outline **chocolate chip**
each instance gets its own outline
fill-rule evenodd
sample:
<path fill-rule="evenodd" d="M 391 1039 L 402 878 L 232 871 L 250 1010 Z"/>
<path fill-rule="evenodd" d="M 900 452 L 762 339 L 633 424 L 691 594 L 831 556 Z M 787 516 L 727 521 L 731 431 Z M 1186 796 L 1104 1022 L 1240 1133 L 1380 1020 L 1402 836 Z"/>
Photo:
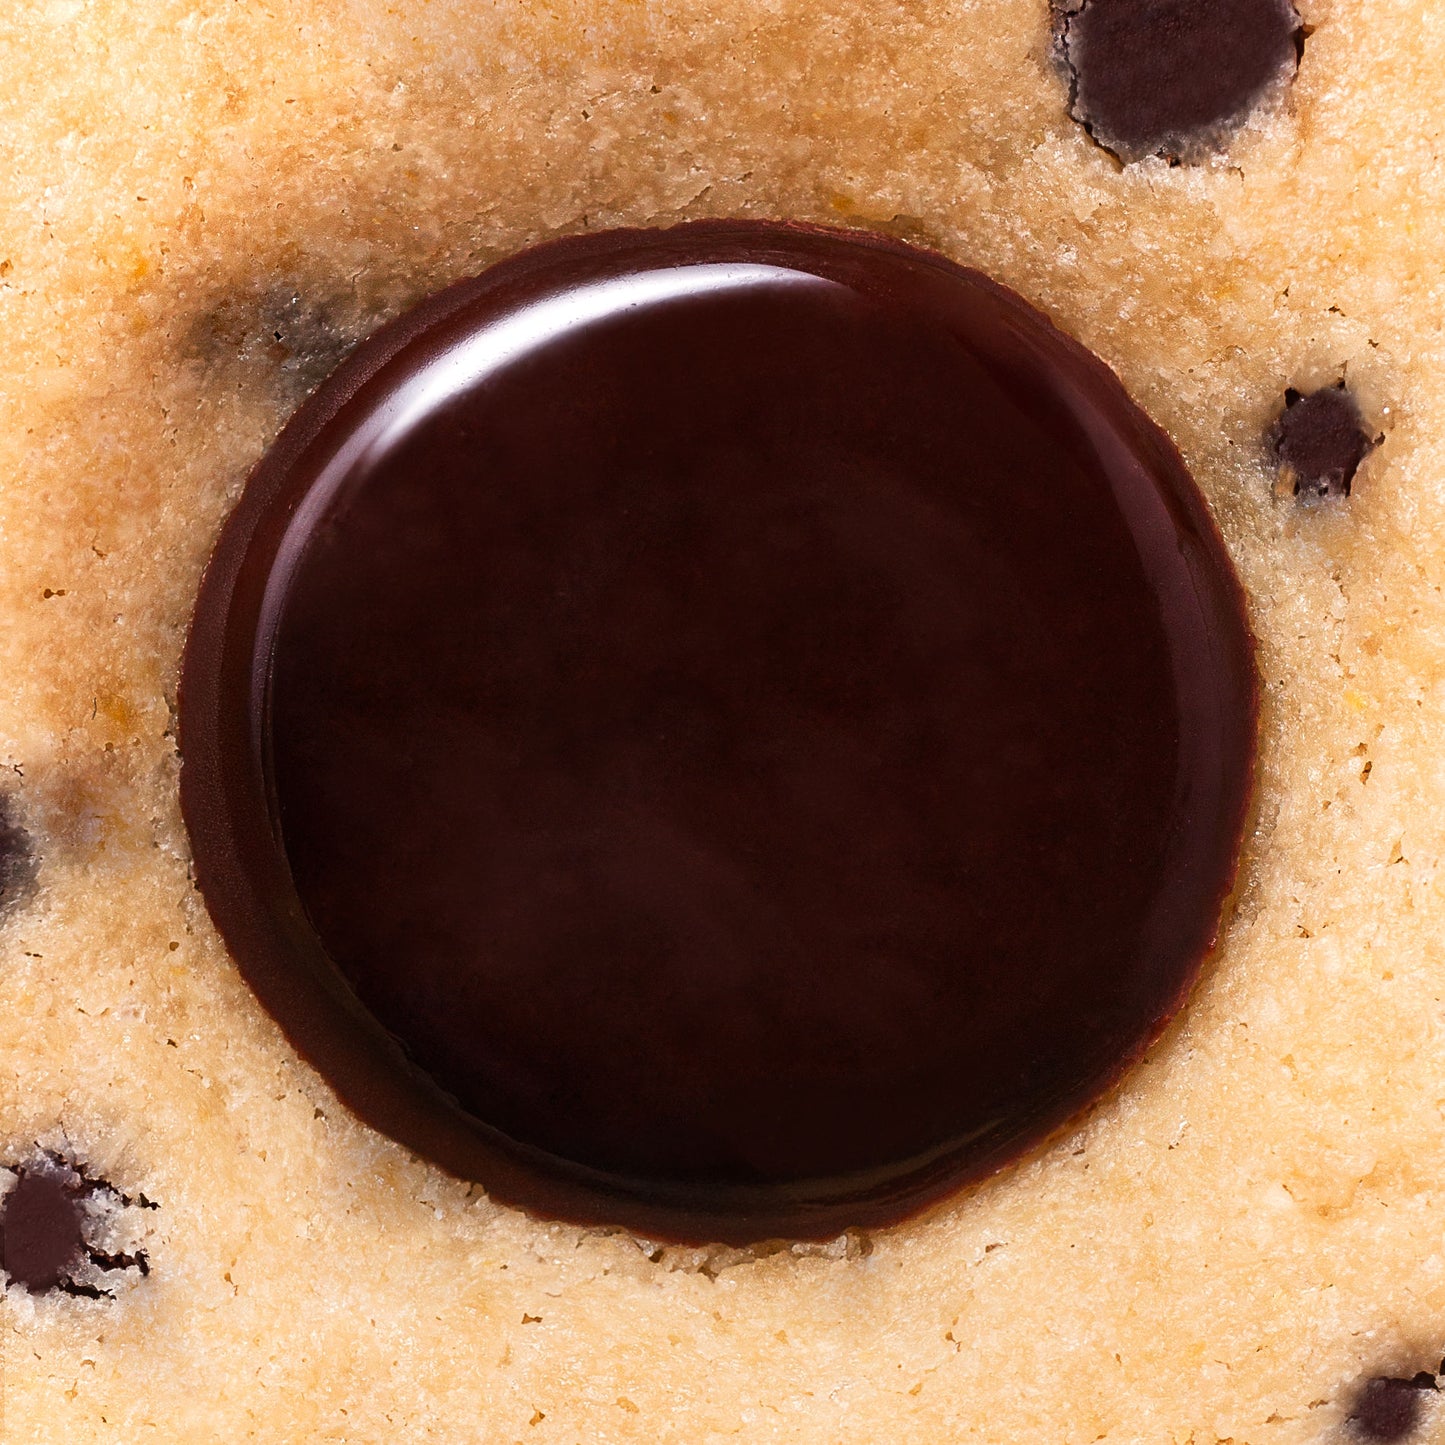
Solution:
<path fill-rule="evenodd" d="M 1126 162 L 1152 154 L 1190 161 L 1220 146 L 1280 76 L 1291 72 L 1298 62 L 1301 21 L 1289 0 L 1085 0 L 1060 16 L 1060 47 L 1071 85 L 1070 112 L 1098 143 Z"/>
<path fill-rule="evenodd" d="M 144 1250 L 108 1252 L 93 1246 L 90 1214 L 112 1215 L 131 1207 L 154 1208 L 144 1197 L 133 1200 L 102 1180 L 91 1178 L 61 1158 L 48 1155 L 35 1164 L 18 1167 L 15 1185 L 0 1203 L 0 1265 L 8 1279 L 36 1295 L 52 1291 L 92 1298 L 109 1297 L 111 1290 L 91 1281 L 100 1280 L 108 1273 L 134 1269 L 145 1275 L 150 1269 Z M 98 1200 L 102 1209 L 87 1208 Z"/>
<path fill-rule="evenodd" d="M 297 418 L 251 481 L 208 570 L 188 643 L 181 694 L 182 799 L 202 893 L 254 989 L 350 1105 L 376 1126 L 504 1198 L 568 1218 L 628 1224 L 649 1237 L 745 1244 L 892 1222 L 1035 1144 L 1120 1074 L 1179 1004 L 1218 926 L 1250 790 L 1256 684 L 1241 592 L 1222 542 L 1178 454 L 1100 363 L 1010 292 L 937 256 L 879 237 L 760 223 L 703 223 L 670 231 L 597 233 L 537 248 L 441 295 L 369 342 Z"/>
<path fill-rule="evenodd" d="M 1348 1417 L 1349 1422 L 1358 1438 L 1372 1441 L 1397 1442 L 1404 1440 L 1418 1428 L 1422 1418 L 1424 1394 L 1437 1389 L 1436 1377 L 1427 1373 L 1410 1378 L 1378 1377 L 1369 1380 L 1360 1388 Z"/>
<path fill-rule="evenodd" d="M 195 319 L 185 343 L 185 351 L 211 370 L 270 376 L 292 405 L 313 388 L 340 363 L 355 343 L 357 325 L 352 304 L 318 299 L 311 288 L 273 286 L 259 292 L 243 289 L 221 298 Z"/>
<path fill-rule="evenodd" d="M 34 882 L 36 867 L 30 834 L 15 820 L 13 804 L 0 794 L 0 912 L 24 896 Z"/>
<path fill-rule="evenodd" d="M 13 1190 L 4 1198 L 0 1221 L 0 1264 L 10 1279 L 36 1294 L 56 1288 L 85 1257 L 82 1199 L 84 1194 L 74 1183 L 59 1174 L 21 1171 Z"/>
<path fill-rule="evenodd" d="M 1291 388 L 1285 392 L 1285 407 L 1272 432 L 1273 447 L 1279 464 L 1279 492 L 1307 499 L 1348 496 L 1359 464 L 1380 438 L 1372 438 L 1364 428 L 1358 404 L 1342 382 L 1304 394 Z"/>

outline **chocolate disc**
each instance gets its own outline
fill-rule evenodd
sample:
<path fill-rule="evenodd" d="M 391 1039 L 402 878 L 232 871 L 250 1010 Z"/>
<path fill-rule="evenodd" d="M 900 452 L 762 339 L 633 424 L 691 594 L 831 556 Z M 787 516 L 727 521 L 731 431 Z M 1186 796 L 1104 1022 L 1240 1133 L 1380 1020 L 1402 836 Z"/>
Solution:
<path fill-rule="evenodd" d="M 182 800 L 204 898 L 252 987 L 295 1044 L 363 1120 L 495 1195 L 554 1217 L 628 1225 L 652 1237 L 745 1242 L 892 1222 L 1037 1143 L 1118 1077 L 1176 1010 L 1217 931 L 1251 787 L 1256 682 L 1241 593 L 1216 530 L 1177 453 L 1101 364 L 1009 291 L 944 259 L 874 237 L 741 221 L 577 237 L 536 248 L 440 294 L 365 344 L 297 415 L 253 476 L 206 573 L 183 668 Z"/>

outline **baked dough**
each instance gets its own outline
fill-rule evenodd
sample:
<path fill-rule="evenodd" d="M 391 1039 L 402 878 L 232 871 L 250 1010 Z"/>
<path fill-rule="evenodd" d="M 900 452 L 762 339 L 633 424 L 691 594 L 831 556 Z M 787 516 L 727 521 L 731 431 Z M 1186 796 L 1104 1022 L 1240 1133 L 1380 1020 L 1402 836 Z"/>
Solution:
<path fill-rule="evenodd" d="M 1270 1445 L 1348 1437 L 1365 1380 L 1436 1372 L 1445 1348 L 1444 898 L 1437 877 L 1445 820 L 1445 296 L 1438 245 L 1445 218 L 1445 23 L 1423 0 L 1301 0 L 1308 33 L 1298 74 L 1197 163 L 1119 162 L 1074 122 L 1044 0 L 747 0 L 569 4 L 305 0 L 283 7 L 141 0 L 40 0 L 1 31 L 0 426 L 0 757 L 11 816 L 28 832 L 34 877 L 0 925 L 0 1184 L 53 1159 L 154 1208 L 95 1222 L 95 1248 L 146 1256 L 93 1295 L 8 1288 L 0 1336 L 5 1441 L 786 1441 L 933 1445 L 944 1440 Z M 1214 510 L 1249 594 L 1264 686 L 1257 824 L 1246 844 L 1234 914 L 1185 1014 L 1120 1088 L 1045 1149 L 907 1225 L 827 1243 L 746 1251 L 659 1247 L 623 1232 L 547 1223 L 499 1206 L 352 1121 L 248 994 L 190 882 L 173 727 L 179 654 L 205 557 L 247 474 L 296 403 L 366 331 L 434 289 L 536 240 L 572 230 L 715 215 L 775 216 L 881 229 L 933 246 L 1008 283 L 1107 361 L 1183 453 Z M 1305 506 L 1279 490 L 1271 435 L 1286 399 L 1345 379 L 1373 438 L 1350 493 Z M 1424 1388 L 1415 1439 L 1440 1438 L 1445 1416 Z"/>

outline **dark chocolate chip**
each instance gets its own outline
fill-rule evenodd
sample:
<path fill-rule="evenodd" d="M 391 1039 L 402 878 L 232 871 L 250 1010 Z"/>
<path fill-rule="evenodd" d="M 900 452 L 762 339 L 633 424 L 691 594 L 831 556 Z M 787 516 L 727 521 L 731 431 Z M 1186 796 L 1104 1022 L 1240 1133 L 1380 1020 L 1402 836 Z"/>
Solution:
<path fill-rule="evenodd" d="M 75 1277 L 87 1264 L 102 1273 L 136 1269 L 143 1275 L 149 1273 L 149 1261 L 145 1251 L 110 1253 L 92 1247 L 88 1238 L 87 1205 L 97 1199 L 115 1211 L 128 1207 L 155 1208 L 144 1196 L 131 1199 L 103 1180 L 94 1179 L 62 1158 L 47 1155 L 38 1164 L 18 1167 L 16 1184 L 0 1203 L 0 1266 L 9 1280 L 36 1294 L 54 1291 L 82 1297 L 108 1298 L 111 1292 Z"/>
<path fill-rule="evenodd" d="M 1411 1378 L 1393 1377 L 1378 1377 L 1368 1380 L 1359 1390 L 1348 1418 L 1354 1432 L 1359 1438 L 1372 1441 L 1397 1442 L 1404 1440 L 1418 1428 L 1422 1418 L 1424 1394 L 1437 1389 L 1436 1377 L 1425 1372 Z"/>
<path fill-rule="evenodd" d="M 1060 44 L 1071 87 L 1070 112 L 1100 144 L 1126 162 L 1151 154 L 1188 161 L 1220 146 L 1233 128 L 1243 121 L 1275 81 L 1298 66 L 1301 21 L 1289 0 L 1085 0 L 1060 17 Z"/>
<path fill-rule="evenodd" d="M 350 307 L 317 300 L 310 291 L 294 287 L 274 287 L 258 293 L 244 290 L 222 298 L 200 315 L 192 325 L 186 343 L 186 351 L 209 368 L 253 370 L 273 378 L 292 405 L 324 379 L 341 362 L 354 345 L 358 329 Z"/>
<path fill-rule="evenodd" d="M 82 1203 L 85 1191 L 73 1180 L 57 1173 L 20 1170 L 17 1184 L 0 1204 L 0 1264 L 9 1278 L 36 1294 L 55 1289 L 85 1258 Z"/>
<path fill-rule="evenodd" d="M 1242 594 L 1209 513 L 1177 453 L 1102 365 L 1009 291 L 942 258 L 883 238 L 766 223 L 705 223 L 669 231 L 594 234 L 542 246 L 442 294 L 367 343 L 299 414 L 250 482 L 212 560 L 192 624 L 181 692 L 182 801 L 206 901 L 257 994 L 352 1107 L 375 1126 L 504 1198 L 568 1218 L 628 1224 L 650 1237 L 746 1243 L 892 1222 L 1034 1145 L 1122 1073 L 1178 1006 L 1219 924 L 1251 787 L 1256 686 Z"/>
<path fill-rule="evenodd" d="M 34 882 L 36 867 L 30 834 L 14 819 L 12 803 L 0 794 L 0 912 L 24 896 Z"/>
<path fill-rule="evenodd" d="M 1358 405 L 1343 383 L 1303 394 L 1291 388 L 1285 392 L 1285 407 L 1274 427 L 1272 440 L 1279 467 L 1280 492 L 1310 500 L 1349 495 L 1359 464 L 1378 441 L 1365 430 Z"/>

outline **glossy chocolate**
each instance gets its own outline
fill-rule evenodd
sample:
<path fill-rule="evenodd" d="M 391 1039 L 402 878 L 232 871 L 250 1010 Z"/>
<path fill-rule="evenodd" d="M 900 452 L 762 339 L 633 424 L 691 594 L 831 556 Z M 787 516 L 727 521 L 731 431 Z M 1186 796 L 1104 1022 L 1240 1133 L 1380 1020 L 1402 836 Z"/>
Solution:
<path fill-rule="evenodd" d="M 1251 111 L 1279 76 L 1292 72 L 1300 55 L 1301 20 L 1289 0 L 1084 0 L 1062 18 L 1062 45 L 1072 84 L 1071 112 L 1098 141 L 1126 161 L 1153 154 L 1190 159 L 1218 145 Z"/>
<path fill-rule="evenodd" d="M 1100 363 L 1006 289 L 939 257 L 866 235 L 742 221 L 579 237 L 539 247 L 437 296 L 366 344 L 299 413 L 254 475 L 211 560 L 188 644 L 182 691 L 182 799 L 207 904 L 262 1002 L 361 1118 L 500 1197 L 566 1219 L 626 1224 L 652 1237 L 746 1242 L 890 1223 L 1031 1147 L 1117 1078 L 1176 1010 L 1217 930 L 1251 786 L 1256 681 L 1240 590 L 1210 518 L 1178 455 Z"/>

